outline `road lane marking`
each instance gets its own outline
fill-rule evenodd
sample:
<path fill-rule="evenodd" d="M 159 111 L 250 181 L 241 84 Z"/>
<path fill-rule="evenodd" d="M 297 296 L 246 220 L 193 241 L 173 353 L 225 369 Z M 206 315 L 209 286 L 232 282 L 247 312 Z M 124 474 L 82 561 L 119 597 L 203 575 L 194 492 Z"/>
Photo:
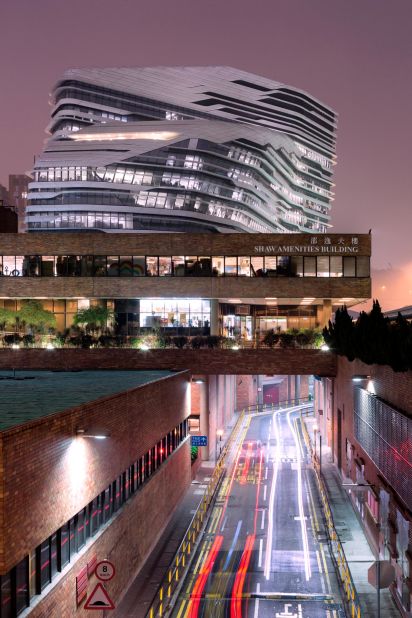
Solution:
<path fill-rule="evenodd" d="M 226 525 L 228 517 L 226 516 L 224 519 L 223 523 L 221 527 L 221 531 L 223 531 Z"/>
<path fill-rule="evenodd" d="M 225 563 L 223 567 L 223 571 L 225 571 L 226 570 L 228 566 L 233 552 L 237 542 L 242 524 L 242 520 L 240 520 L 237 525 L 237 527 L 229 550 L 226 559 Z"/>
<path fill-rule="evenodd" d="M 267 480 L 268 476 L 268 467 L 266 467 L 265 470 L 265 480 Z"/>
<path fill-rule="evenodd" d="M 328 570 L 327 565 L 324 549 L 322 543 L 320 543 L 320 548 L 321 556 L 323 563 L 324 567 L 324 571 L 326 579 L 328 590 L 330 593 L 332 590 L 332 588 Z"/>
<path fill-rule="evenodd" d="M 263 549 L 263 539 L 260 539 L 259 544 L 259 548 L 258 563 L 258 567 L 260 568 L 262 567 Z"/>
<path fill-rule="evenodd" d="M 263 500 L 266 501 L 267 489 L 267 485 L 264 486 Z"/>
<path fill-rule="evenodd" d="M 262 509 L 261 527 L 261 529 L 264 529 L 265 521 L 265 517 L 266 509 Z"/>

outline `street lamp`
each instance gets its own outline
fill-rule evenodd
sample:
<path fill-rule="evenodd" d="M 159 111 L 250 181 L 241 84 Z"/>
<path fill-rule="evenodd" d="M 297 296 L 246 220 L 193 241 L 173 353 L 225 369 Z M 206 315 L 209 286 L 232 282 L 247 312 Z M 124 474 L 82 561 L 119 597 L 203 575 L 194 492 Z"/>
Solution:
<path fill-rule="evenodd" d="M 98 432 L 94 432 L 87 430 L 83 428 L 77 428 L 76 431 L 76 435 L 80 437 L 91 438 L 97 439 L 99 440 L 103 440 L 111 436 L 110 435 L 109 433 Z"/>
<path fill-rule="evenodd" d="M 222 437 L 224 432 L 223 429 L 218 429 L 216 432 L 216 440 L 215 459 L 216 463 L 218 459 L 218 443 L 219 445 L 219 456 L 220 456 L 222 449 Z M 219 440 L 217 439 L 218 437 L 219 439 Z"/>

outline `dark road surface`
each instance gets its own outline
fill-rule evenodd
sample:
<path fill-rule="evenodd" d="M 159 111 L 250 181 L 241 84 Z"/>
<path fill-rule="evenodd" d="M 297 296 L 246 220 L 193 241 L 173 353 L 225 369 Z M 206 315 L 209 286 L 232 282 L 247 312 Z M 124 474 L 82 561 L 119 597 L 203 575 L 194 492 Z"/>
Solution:
<path fill-rule="evenodd" d="M 181 588 L 179 597 L 172 613 L 173 618 L 259 618 L 336 618 L 344 615 L 339 590 L 330 558 L 322 519 L 314 474 L 308 459 L 300 429 L 299 412 L 295 407 L 248 418 L 220 489 L 205 532 L 192 561 L 190 570 Z"/>

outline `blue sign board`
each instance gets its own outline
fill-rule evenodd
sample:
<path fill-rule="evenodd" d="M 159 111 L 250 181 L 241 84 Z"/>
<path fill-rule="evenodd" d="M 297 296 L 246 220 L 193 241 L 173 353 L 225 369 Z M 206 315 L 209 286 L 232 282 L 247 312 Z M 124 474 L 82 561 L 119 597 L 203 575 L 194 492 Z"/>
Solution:
<path fill-rule="evenodd" d="M 199 447 L 203 446 L 207 446 L 207 436 L 197 435 L 193 436 L 191 436 L 191 446 Z"/>

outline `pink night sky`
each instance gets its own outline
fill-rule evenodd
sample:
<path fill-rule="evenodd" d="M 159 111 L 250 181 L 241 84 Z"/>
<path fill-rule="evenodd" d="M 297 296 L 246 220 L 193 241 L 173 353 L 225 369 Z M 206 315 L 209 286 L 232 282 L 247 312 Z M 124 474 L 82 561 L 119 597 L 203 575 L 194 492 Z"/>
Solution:
<path fill-rule="evenodd" d="M 21 173 L 30 170 L 34 155 L 41 151 L 49 112 L 48 95 L 54 83 L 66 68 L 97 66 L 204 65 L 230 65 L 303 89 L 335 109 L 339 114 L 337 147 L 338 163 L 335 169 L 336 196 L 332 211 L 334 232 L 367 232 L 372 227 L 373 241 L 374 294 L 386 309 L 412 304 L 412 279 L 410 183 L 412 175 L 412 131 L 411 112 L 412 90 L 412 0 L 146 0 L 4 0 L 1 9 L 2 35 L 0 39 L 0 183 L 7 185 L 9 173 Z"/>

